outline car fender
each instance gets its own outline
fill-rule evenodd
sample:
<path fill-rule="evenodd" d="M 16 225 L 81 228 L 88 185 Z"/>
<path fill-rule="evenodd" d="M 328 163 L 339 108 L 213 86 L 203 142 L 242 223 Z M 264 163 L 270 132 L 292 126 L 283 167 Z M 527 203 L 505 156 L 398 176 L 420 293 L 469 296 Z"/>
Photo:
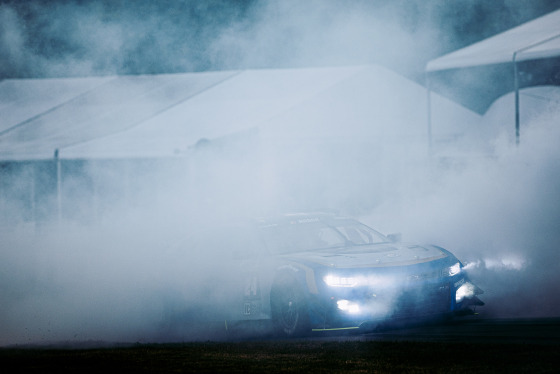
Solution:
<path fill-rule="evenodd" d="M 288 262 L 277 267 L 274 279 L 272 283 L 273 285 L 281 279 L 285 277 L 290 278 L 297 282 L 298 285 L 300 285 L 305 294 L 318 294 L 317 284 L 316 283 L 315 274 L 314 270 L 310 267 L 296 262 Z"/>

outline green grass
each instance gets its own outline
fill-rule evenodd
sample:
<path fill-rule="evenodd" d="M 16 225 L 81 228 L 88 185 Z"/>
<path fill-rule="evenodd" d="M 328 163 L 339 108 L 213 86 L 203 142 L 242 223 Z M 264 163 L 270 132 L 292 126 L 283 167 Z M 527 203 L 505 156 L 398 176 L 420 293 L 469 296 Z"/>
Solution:
<path fill-rule="evenodd" d="M 131 347 L 86 349 L 8 348 L 0 349 L 0 364 L 4 373 L 30 372 L 89 373 L 109 372 L 124 373 L 175 373 L 186 372 L 271 373 L 286 372 L 365 373 L 513 373 L 554 373 L 560 366 L 560 344 L 540 345 L 514 344 L 480 344 L 428 342 L 298 341 L 265 341 L 259 342 L 224 343 L 197 343 L 136 345 Z"/>

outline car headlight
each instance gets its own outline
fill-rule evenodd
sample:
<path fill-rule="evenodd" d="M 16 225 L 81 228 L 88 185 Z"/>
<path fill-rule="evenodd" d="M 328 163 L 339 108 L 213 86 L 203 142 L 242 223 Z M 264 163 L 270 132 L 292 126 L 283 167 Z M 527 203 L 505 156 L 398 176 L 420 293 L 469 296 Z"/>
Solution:
<path fill-rule="evenodd" d="M 341 310 L 352 314 L 359 313 L 360 311 L 360 307 L 357 303 L 351 302 L 352 301 L 342 299 L 337 301 L 337 307 Z"/>
<path fill-rule="evenodd" d="M 443 268 L 442 275 L 445 276 L 452 276 L 456 275 L 460 273 L 462 268 L 460 263 L 458 262 L 453 265 L 444 269 Z"/>
<path fill-rule="evenodd" d="M 355 287 L 358 283 L 358 279 L 355 277 L 344 277 L 333 275 L 326 275 L 323 279 L 325 283 L 329 286 L 334 287 Z"/>
<path fill-rule="evenodd" d="M 465 299 L 472 298 L 476 293 L 476 289 L 474 285 L 470 283 L 467 282 L 462 285 L 457 289 L 456 294 L 456 303 L 459 303 Z"/>

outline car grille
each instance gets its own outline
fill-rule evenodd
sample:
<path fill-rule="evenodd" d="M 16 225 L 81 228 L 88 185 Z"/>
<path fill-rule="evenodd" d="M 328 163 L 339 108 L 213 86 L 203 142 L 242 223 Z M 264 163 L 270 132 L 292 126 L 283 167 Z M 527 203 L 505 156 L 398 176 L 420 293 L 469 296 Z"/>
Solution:
<path fill-rule="evenodd" d="M 420 317 L 425 315 L 440 314 L 450 311 L 450 288 L 448 284 L 439 284 L 437 285 L 410 288 L 403 292 L 396 300 L 393 316 L 397 318 L 412 317 Z"/>

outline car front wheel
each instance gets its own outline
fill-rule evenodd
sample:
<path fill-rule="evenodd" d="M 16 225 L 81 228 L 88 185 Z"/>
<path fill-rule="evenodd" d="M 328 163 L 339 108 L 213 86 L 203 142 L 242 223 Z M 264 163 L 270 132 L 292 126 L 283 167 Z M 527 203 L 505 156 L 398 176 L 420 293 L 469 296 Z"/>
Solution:
<path fill-rule="evenodd" d="M 307 303 L 304 295 L 300 287 L 293 281 L 282 281 L 273 288 L 271 295 L 271 307 L 272 317 L 277 333 L 283 336 L 290 337 L 306 335 L 309 331 L 309 315 Z"/>

